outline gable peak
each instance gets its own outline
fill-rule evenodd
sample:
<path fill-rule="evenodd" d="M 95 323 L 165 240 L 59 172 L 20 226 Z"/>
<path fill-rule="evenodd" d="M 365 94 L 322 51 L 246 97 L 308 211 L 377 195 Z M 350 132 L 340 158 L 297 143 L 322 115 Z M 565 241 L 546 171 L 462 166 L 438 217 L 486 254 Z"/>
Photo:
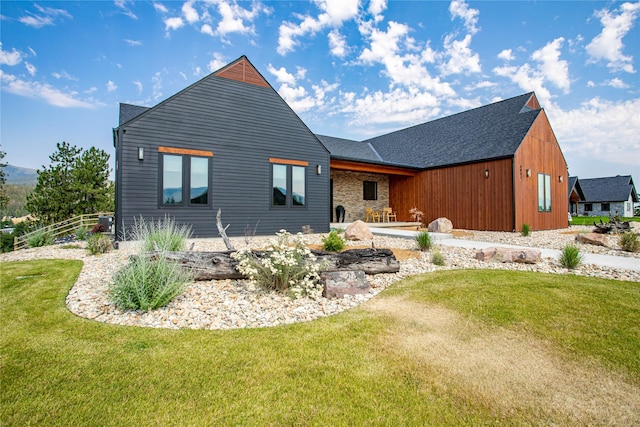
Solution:
<path fill-rule="evenodd" d="M 264 87 L 271 87 L 268 83 L 251 63 L 246 56 L 242 56 L 237 60 L 227 65 L 214 73 L 215 76 Z"/>

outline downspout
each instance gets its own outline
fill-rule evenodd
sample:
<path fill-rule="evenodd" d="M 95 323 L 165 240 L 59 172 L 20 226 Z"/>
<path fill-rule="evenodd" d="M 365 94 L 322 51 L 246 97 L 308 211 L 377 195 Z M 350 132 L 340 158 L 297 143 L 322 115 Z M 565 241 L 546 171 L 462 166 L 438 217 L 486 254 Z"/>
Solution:
<path fill-rule="evenodd" d="M 120 147 L 117 128 L 112 128 L 113 138 L 113 142 L 115 150 L 115 180 L 114 215 L 114 226 L 115 240 L 119 241 L 120 230 L 118 222 L 119 218 L 119 213 L 118 209 L 119 205 L 119 191 L 120 193 L 119 176 L 120 171 L 119 162 L 120 158 L 119 151 Z"/>

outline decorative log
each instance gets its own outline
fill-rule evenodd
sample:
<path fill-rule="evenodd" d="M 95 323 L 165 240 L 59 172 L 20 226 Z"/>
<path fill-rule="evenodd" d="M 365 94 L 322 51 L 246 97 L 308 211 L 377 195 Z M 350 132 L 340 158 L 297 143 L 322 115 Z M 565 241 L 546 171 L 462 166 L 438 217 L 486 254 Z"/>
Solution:
<path fill-rule="evenodd" d="M 593 231 L 596 233 L 604 234 L 625 232 L 626 231 L 630 231 L 630 224 L 628 220 L 623 222 L 616 218 L 611 218 L 609 223 L 604 223 L 601 219 L 599 224 L 594 221 L 594 225 L 595 227 Z"/>
<path fill-rule="evenodd" d="M 325 271 L 363 271 L 367 274 L 392 273 L 400 271 L 400 264 L 390 249 L 353 249 L 338 253 L 332 253 L 321 251 L 312 251 L 318 262 L 324 262 L 327 267 Z M 233 251 L 223 252 L 167 252 L 153 251 L 148 254 L 152 259 L 161 256 L 173 262 L 180 263 L 182 267 L 192 272 L 195 280 L 202 281 L 208 280 L 239 279 L 244 277 L 236 268 L 237 262 L 230 257 Z M 255 251 L 254 254 L 258 257 L 265 256 L 266 252 L 262 251 Z"/>

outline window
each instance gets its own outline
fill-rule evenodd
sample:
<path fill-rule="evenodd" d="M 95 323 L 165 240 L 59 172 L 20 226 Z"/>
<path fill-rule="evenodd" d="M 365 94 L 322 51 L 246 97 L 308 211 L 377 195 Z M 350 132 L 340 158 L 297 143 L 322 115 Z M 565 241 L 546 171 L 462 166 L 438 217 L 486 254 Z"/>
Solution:
<path fill-rule="evenodd" d="M 166 205 L 178 205 L 182 204 L 182 182 L 183 178 L 182 169 L 182 156 L 176 155 L 165 155 L 163 159 L 163 187 L 162 203 Z"/>
<path fill-rule="evenodd" d="M 204 206 L 208 205 L 210 201 L 209 192 L 209 175 L 210 163 L 208 157 L 204 157 L 175 154 L 161 154 L 161 175 L 162 185 L 161 204 L 165 206 L 184 206 L 186 201 L 188 206 Z"/>
<path fill-rule="evenodd" d="M 378 198 L 377 186 L 377 182 L 371 181 L 363 181 L 363 200 L 377 200 Z"/>
<path fill-rule="evenodd" d="M 547 174 L 538 174 L 538 204 L 539 212 L 551 212 L 551 176 Z"/>
<path fill-rule="evenodd" d="M 306 177 L 307 167 L 299 165 L 272 163 L 272 206 L 275 207 L 281 206 L 285 207 L 289 206 L 302 207 L 306 206 Z M 295 162 L 303 164 L 307 162 Z"/>
<path fill-rule="evenodd" d="M 591 203 L 586 203 L 584 206 L 584 210 L 585 212 L 589 212 L 593 211 L 593 208 Z"/>
<path fill-rule="evenodd" d="M 601 203 L 601 211 L 610 211 L 610 203 Z"/>

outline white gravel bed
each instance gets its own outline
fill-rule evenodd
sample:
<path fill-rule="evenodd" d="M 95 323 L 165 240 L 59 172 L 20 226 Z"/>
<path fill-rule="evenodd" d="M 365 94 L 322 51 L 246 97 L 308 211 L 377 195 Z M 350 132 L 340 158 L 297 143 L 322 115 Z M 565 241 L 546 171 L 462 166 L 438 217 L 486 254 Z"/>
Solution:
<path fill-rule="evenodd" d="M 114 273 L 126 264 L 130 255 L 137 253 L 137 244 L 133 242 L 120 243 L 120 249 L 96 256 L 88 255 L 82 242 L 79 249 L 65 249 L 65 244 L 0 254 L 0 261 L 43 259 L 80 259 L 84 264 L 81 273 L 66 299 L 68 309 L 78 316 L 112 324 L 159 328 L 222 329 L 276 326 L 311 320 L 321 317 L 335 314 L 354 307 L 373 297 L 390 285 L 404 277 L 439 270 L 470 268 L 502 269 L 580 275 L 622 280 L 640 281 L 640 272 L 607 268 L 585 264 L 572 271 L 568 271 L 559 265 L 558 260 L 547 258 L 534 265 L 481 262 L 474 258 L 475 250 L 438 245 L 432 250 L 439 250 L 444 255 L 446 264 L 442 268 L 431 263 L 431 253 L 417 253 L 418 257 L 402 261 L 400 273 L 368 276 L 372 288 L 368 294 L 340 299 L 326 299 L 314 300 L 307 298 L 292 299 L 279 293 L 261 291 L 243 280 L 217 280 L 190 283 L 185 292 L 165 307 L 149 312 L 118 309 L 108 298 L 108 291 Z M 533 232 L 532 236 L 525 238 L 513 233 L 474 232 L 465 238 L 528 246 L 535 246 L 562 249 L 567 239 L 562 232 Z M 415 241 L 408 239 L 376 236 L 373 242 L 377 248 L 416 249 Z M 220 251 L 225 249 L 222 239 L 192 239 L 195 251 Z M 269 237 L 251 238 L 249 247 L 263 246 Z M 305 235 L 308 244 L 321 243 L 321 234 Z M 247 246 L 244 238 L 231 239 L 235 247 L 239 249 Z M 371 246 L 371 241 L 347 243 L 353 246 Z M 594 253 L 613 254 L 595 249 Z M 580 248 L 592 253 L 583 244 Z"/>

